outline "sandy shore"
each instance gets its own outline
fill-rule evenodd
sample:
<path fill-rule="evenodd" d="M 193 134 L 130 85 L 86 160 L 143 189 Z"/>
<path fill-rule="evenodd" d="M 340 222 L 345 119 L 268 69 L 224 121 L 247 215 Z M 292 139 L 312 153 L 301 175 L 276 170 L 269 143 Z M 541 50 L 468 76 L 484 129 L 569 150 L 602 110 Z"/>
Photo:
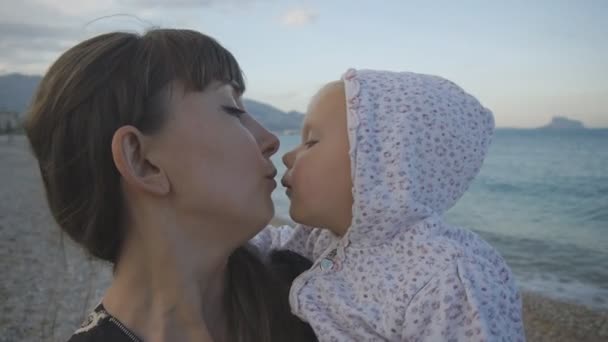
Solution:
<path fill-rule="evenodd" d="M 63 240 L 49 213 L 44 200 L 44 194 L 36 165 L 30 155 L 23 137 L 16 137 L 8 144 L 5 136 L 0 136 L 0 273 L 2 277 L 0 285 L 0 342 L 17 341 L 64 341 L 80 323 L 87 312 L 100 299 L 104 288 L 109 284 L 110 274 L 107 266 L 87 259 L 80 250 L 71 244 L 67 237 Z M 524 293 L 524 315 L 528 341 L 608 341 L 608 312 L 599 312 L 574 304 L 549 299 L 535 293 Z"/>

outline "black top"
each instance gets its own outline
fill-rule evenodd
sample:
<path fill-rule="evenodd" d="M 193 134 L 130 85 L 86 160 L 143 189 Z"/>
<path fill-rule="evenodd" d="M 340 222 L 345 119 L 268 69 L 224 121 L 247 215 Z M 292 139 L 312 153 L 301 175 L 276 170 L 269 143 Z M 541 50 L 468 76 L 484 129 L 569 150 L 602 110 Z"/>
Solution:
<path fill-rule="evenodd" d="M 72 335 L 68 342 L 104 342 L 108 341 L 117 342 L 143 342 L 143 339 L 138 337 L 117 319 L 107 312 L 101 303 L 89 315 L 78 330 Z M 269 268 L 276 273 L 280 280 L 284 282 L 288 288 L 295 278 L 300 274 L 312 266 L 312 262 L 296 253 L 285 250 L 275 250 L 270 253 Z M 306 323 L 295 318 L 304 326 L 301 333 L 305 334 L 305 339 L 311 341 L 318 341 L 311 327 Z"/>
<path fill-rule="evenodd" d="M 122 342 L 144 342 L 119 321 L 107 312 L 101 303 L 88 316 L 81 326 L 71 337 L 68 342 L 103 342 L 107 341 Z"/>

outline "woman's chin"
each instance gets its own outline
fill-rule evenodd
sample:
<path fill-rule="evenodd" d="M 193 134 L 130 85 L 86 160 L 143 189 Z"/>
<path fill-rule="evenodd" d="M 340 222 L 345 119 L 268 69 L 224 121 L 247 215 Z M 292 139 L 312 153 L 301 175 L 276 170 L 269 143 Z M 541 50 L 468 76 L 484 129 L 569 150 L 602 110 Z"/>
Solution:
<path fill-rule="evenodd" d="M 270 201 L 267 203 L 258 210 L 256 214 L 251 217 L 250 224 L 258 229 L 257 231 L 261 230 L 268 225 L 273 218 L 275 214 L 275 209 L 272 201 Z"/>

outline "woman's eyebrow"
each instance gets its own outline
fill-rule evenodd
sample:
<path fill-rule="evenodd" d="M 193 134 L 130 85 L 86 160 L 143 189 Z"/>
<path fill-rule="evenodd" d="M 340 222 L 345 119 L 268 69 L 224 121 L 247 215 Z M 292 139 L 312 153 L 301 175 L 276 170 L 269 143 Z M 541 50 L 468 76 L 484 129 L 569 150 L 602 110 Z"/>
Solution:
<path fill-rule="evenodd" d="M 226 84 L 229 84 L 232 88 L 236 98 L 243 96 L 244 90 L 235 80 L 229 82 Z"/>

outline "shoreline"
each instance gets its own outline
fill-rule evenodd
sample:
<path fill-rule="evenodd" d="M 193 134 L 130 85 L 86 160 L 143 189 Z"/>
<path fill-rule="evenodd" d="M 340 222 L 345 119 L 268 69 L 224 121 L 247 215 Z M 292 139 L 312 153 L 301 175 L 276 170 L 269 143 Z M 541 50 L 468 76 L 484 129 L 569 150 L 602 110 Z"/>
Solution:
<path fill-rule="evenodd" d="M 587 308 L 590 310 L 600 312 L 608 312 L 608 293 L 601 292 L 597 289 L 603 289 L 593 284 L 584 283 L 573 279 L 568 283 L 560 283 L 557 276 L 548 280 L 539 281 L 529 275 L 518 274 L 513 270 L 516 278 L 518 287 L 522 293 L 529 294 L 533 296 L 540 296 L 553 301 L 561 302 Z M 268 225 L 279 226 L 287 225 L 292 226 L 296 224 L 288 217 L 281 215 L 275 215 Z M 578 297 L 586 291 L 593 291 L 600 292 L 593 297 L 583 299 Z M 552 276 L 552 274 L 546 274 L 545 275 Z M 578 291 L 568 291 L 574 289 Z"/>

